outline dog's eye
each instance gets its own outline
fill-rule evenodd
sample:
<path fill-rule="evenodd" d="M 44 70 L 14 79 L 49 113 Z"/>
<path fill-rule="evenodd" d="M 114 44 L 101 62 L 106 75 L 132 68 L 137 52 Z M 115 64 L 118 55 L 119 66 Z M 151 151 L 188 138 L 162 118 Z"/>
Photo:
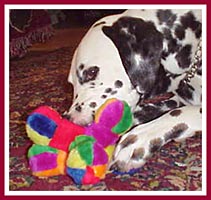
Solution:
<path fill-rule="evenodd" d="M 84 69 L 83 76 L 84 82 L 92 81 L 95 80 L 99 72 L 99 67 L 95 66 L 89 68 L 85 70 Z"/>

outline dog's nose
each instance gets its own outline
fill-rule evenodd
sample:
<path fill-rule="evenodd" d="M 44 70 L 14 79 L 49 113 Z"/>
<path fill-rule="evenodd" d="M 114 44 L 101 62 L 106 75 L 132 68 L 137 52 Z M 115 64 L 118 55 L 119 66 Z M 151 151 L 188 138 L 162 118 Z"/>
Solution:
<path fill-rule="evenodd" d="M 62 114 L 62 118 L 64 118 L 70 121 L 71 121 L 72 118 L 71 115 L 65 112 L 66 113 Z"/>

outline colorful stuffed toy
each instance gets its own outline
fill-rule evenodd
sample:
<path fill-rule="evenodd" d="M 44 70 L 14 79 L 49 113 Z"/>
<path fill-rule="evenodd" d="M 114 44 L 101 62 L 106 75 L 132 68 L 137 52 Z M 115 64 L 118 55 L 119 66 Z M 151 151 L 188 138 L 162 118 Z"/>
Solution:
<path fill-rule="evenodd" d="M 27 119 L 26 129 L 28 136 L 34 143 L 28 152 L 29 164 L 32 171 L 33 175 L 41 177 L 46 176 L 51 176 L 63 174 L 67 174 L 73 179 L 76 184 L 95 184 L 105 177 L 108 165 L 115 147 L 115 145 L 121 135 L 125 133 L 132 126 L 132 116 L 130 107 L 126 102 L 115 99 L 109 99 L 98 109 L 95 115 L 95 119 L 93 123 L 86 127 L 80 126 L 60 117 L 60 115 L 54 110 L 46 106 L 42 106 L 35 110 Z"/>

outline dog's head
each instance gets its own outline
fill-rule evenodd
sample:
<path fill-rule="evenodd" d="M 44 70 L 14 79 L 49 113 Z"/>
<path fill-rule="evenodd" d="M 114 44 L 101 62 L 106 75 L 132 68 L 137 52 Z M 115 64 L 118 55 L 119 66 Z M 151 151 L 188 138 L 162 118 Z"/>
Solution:
<path fill-rule="evenodd" d="M 127 74 L 124 68 L 118 51 L 112 41 L 103 34 L 103 32 L 95 29 L 91 29 L 83 39 L 74 54 L 71 65 L 71 69 L 69 75 L 68 81 L 73 85 L 74 91 L 74 96 L 73 103 L 69 110 L 64 115 L 74 122 L 82 125 L 86 125 L 92 122 L 96 111 L 107 99 L 112 98 L 116 98 L 127 101 L 131 108 L 135 108 L 136 104 L 139 99 L 139 95 L 133 87 Z"/>
<path fill-rule="evenodd" d="M 98 26 L 94 25 L 85 36 L 76 50 L 72 61 L 71 70 L 69 76 L 69 82 L 73 83 L 74 91 L 74 97 L 73 104 L 68 112 L 66 113 L 72 121 L 83 125 L 90 123 L 93 119 L 95 112 L 104 101 L 109 98 L 116 98 L 127 101 L 133 110 L 140 99 L 140 95 L 146 97 L 153 90 L 160 65 L 160 60 L 162 48 L 162 36 L 151 22 L 146 22 L 141 19 L 127 17 L 116 19 L 114 23 L 98 23 Z"/>

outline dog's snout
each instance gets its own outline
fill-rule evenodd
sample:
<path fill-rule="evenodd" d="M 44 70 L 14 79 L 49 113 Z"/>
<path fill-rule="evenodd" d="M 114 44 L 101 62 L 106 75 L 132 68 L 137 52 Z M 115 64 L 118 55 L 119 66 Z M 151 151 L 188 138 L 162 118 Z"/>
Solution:
<path fill-rule="evenodd" d="M 75 108 L 76 111 L 81 112 L 82 111 L 82 107 L 79 105 L 78 104 Z"/>
<path fill-rule="evenodd" d="M 70 114 L 66 113 L 62 114 L 62 117 L 66 119 L 71 121 L 72 118 Z"/>
<path fill-rule="evenodd" d="M 80 112 L 81 110 L 79 109 L 75 109 L 78 107 L 74 107 L 74 109 L 70 109 L 70 111 L 67 111 L 62 114 L 63 119 L 66 119 L 70 121 L 79 125 L 87 126 L 85 125 L 87 125 L 93 121 L 92 115 L 90 115 L 86 112 Z"/>

